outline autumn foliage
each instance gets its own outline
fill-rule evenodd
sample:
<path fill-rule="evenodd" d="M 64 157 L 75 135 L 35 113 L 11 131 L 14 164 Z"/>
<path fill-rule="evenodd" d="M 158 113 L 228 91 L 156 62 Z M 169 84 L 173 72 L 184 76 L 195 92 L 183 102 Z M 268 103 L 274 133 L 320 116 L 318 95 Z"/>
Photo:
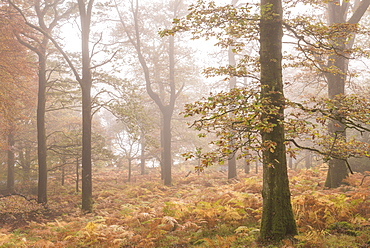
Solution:
<path fill-rule="evenodd" d="M 80 195 L 74 192 L 74 178 L 69 178 L 63 187 L 58 180 L 52 181 L 49 189 L 50 199 L 48 205 L 37 204 L 32 195 L 25 197 L 18 196 L 0 198 L 0 217 L 1 227 L 0 246 L 8 245 L 16 247 L 258 247 L 259 226 L 262 210 L 262 180 L 260 174 L 244 175 L 238 179 L 226 180 L 224 173 L 207 170 L 199 175 L 195 174 L 185 177 L 179 174 L 175 176 L 175 185 L 171 187 L 163 186 L 157 173 L 143 176 L 136 175 L 131 183 L 125 183 L 126 171 L 106 168 L 95 171 L 95 212 L 84 216 L 77 205 Z M 292 239 L 284 240 L 276 247 L 367 247 L 370 240 L 370 197 L 368 193 L 370 185 L 370 178 L 357 173 L 346 179 L 347 185 L 331 190 L 323 188 L 325 172 L 316 167 L 309 170 L 289 171 L 291 185 L 293 209 L 300 233 Z"/>
<path fill-rule="evenodd" d="M 35 83 L 36 82 L 35 65 L 32 61 L 29 51 L 16 40 L 16 35 L 24 31 L 24 28 L 20 18 L 19 18 L 4 7 L 0 8 L 0 94 L 0 121 L 1 133 L 6 134 L 10 128 L 14 128 L 16 121 L 25 117 L 31 113 L 21 110 L 29 109 L 35 106 L 35 96 L 36 92 Z"/>

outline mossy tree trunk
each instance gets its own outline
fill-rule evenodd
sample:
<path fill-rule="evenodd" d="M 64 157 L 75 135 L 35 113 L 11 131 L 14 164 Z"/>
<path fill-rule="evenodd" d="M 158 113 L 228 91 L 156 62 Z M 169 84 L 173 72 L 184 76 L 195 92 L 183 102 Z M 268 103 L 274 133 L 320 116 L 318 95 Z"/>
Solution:
<path fill-rule="evenodd" d="M 274 108 L 278 109 L 277 113 L 270 114 L 267 110 L 262 118 L 275 126 L 270 130 L 262 131 L 262 143 L 266 145 L 271 143 L 272 147 L 266 147 L 263 151 L 263 207 L 260 236 L 263 241 L 277 241 L 289 236 L 297 235 L 297 229 L 292 209 L 287 171 L 287 166 L 283 119 L 284 117 L 284 98 L 282 78 L 282 67 L 281 63 L 282 57 L 282 5 L 281 0 L 261 0 L 260 42 L 261 83 L 261 97 L 265 99 L 266 109 Z"/>

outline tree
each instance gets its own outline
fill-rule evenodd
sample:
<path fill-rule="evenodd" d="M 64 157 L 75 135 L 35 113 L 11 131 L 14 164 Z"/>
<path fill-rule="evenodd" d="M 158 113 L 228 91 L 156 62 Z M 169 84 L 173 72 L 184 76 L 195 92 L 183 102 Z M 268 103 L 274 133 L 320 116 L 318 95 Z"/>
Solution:
<path fill-rule="evenodd" d="M 261 224 L 261 238 L 264 240 L 280 240 L 288 236 L 293 236 L 297 234 L 297 230 L 290 199 L 290 194 L 287 167 L 284 126 L 284 116 L 285 100 L 283 91 L 282 70 L 282 46 L 283 26 L 282 28 L 283 17 L 282 2 L 279 0 L 261 0 L 260 42 L 261 86 L 261 97 L 265 103 L 269 105 L 268 107 L 277 109 L 272 114 L 267 110 L 262 116 L 261 122 L 267 122 L 272 124 L 272 128 L 269 130 L 262 129 L 261 133 L 263 150 L 262 149 L 263 165 L 263 208 Z"/>
<path fill-rule="evenodd" d="M 328 85 L 328 96 L 332 99 L 340 95 L 345 95 L 345 87 L 346 77 L 348 70 L 348 56 L 351 55 L 347 52 L 352 49 L 354 42 L 354 38 L 348 32 L 348 35 L 344 37 L 335 37 L 331 42 L 335 51 L 328 58 L 326 67 L 329 71 L 325 74 Z M 370 4 L 370 0 L 355 1 L 352 15 L 347 19 L 349 12 L 350 1 L 343 1 L 335 0 L 328 2 L 328 25 L 333 26 L 347 24 L 353 26 L 357 25 L 368 8 Z M 329 162 L 329 168 L 326 181 L 324 186 L 331 188 L 338 187 L 347 176 L 349 171 L 347 167 L 346 161 L 338 159 L 331 159 Z M 341 135 L 344 139 L 346 136 L 345 125 L 332 120 L 328 125 L 328 129 L 332 136 Z"/>
<path fill-rule="evenodd" d="M 143 90 L 135 83 L 130 82 L 127 80 L 121 80 L 106 74 L 104 83 L 110 87 L 112 87 L 112 90 L 107 90 L 111 101 L 106 105 L 106 109 L 117 118 L 119 122 L 119 126 L 115 125 L 109 129 L 115 131 L 116 143 L 124 153 L 130 164 L 133 159 L 138 157 L 137 154 L 140 149 L 140 165 L 141 175 L 145 175 L 145 170 L 146 152 L 153 140 L 149 134 L 152 133 L 154 124 L 153 109 L 149 109 L 148 102 L 143 96 Z M 131 174 L 129 172 L 129 179 Z"/>
<path fill-rule="evenodd" d="M 136 51 L 138 59 L 143 71 L 144 75 L 147 93 L 159 108 L 161 112 L 161 144 L 162 152 L 161 157 L 162 171 L 162 175 L 165 185 L 172 185 L 172 180 L 171 170 L 172 166 L 171 141 L 172 136 L 171 129 L 171 122 L 175 107 L 176 101 L 184 87 L 183 83 L 179 88 L 177 85 L 175 71 L 175 42 L 174 37 L 169 37 L 167 50 L 168 56 L 168 78 L 166 79 L 158 78 L 159 80 L 158 84 L 159 92 L 155 91 L 153 76 L 149 64 L 143 51 L 143 35 L 140 31 L 139 1 L 137 0 L 135 4 L 131 2 L 131 8 L 133 20 L 133 28 L 134 32 L 132 33 L 127 24 L 122 13 L 119 10 L 117 2 L 115 2 L 115 6 L 119 15 L 122 27 L 130 42 Z M 177 16 L 182 4 L 182 0 L 177 0 L 172 3 L 173 11 L 173 18 Z M 169 92 L 166 97 L 165 91 Z M 165 84 L 162 80 L 166 82 Z"/>
<path fill-rule="evenodd" d="M 91 97 L 92 77 L 90 59 L 89 39 L 90 37 L 90 27 L 94 0 L 90 0 L 86 2 L 83 0 L 78 0 L 78 5 L 81 25 L 82 65 L 82 77 L 75 73 L 76 78 L 81 87 L 82 93 L 82 211 L 91 212 L 93 207 L 92 192 L 92 174 L 91 151 L 91 121 L 92 117 L 91 110 Z"/>
<path fill-rule="evenodd" d="M 200 114 L 204 117 L 195 123 L 196 129 L 216 130 L 217 135 L 223 137 L 213 143 L 221 147 L 218 153 L 209 153 L 203 156 L 203 165 L 208 166 L 215 162 L 215 158 L 226 157 L 240 149 L 245 153 L 249 153 L 250 148 L 262 152 L 263 170 L 263 207 L 261 227 L 261 239 L 265 241 L 275 241 L 297 234 L 297 229 L 290 200 L 290 196 L 286 156 L 284 125 L 284 109 L 286 104 L 283 90 L 282 75 L 282 50 L 283 20 L 282 3 L 278 0 L 261 0 L 261 14 L 259 22 L 260 42 L 260 89 L 247 88 L 243 90 L 236 88 L 232 89 L 227 93 L 221 93 L 210 97 L 203 103 L 188 104 L 185 112 L 187 116 Z M 248 19 L 247 14 L 250 8 L 241 8 L 239 13 L 234 6 L 216 7 L 212 1 L 207 6 L 203 1 L 199 1 L 197 5 L 191 7 L 191 12 L 183 22 L 175 20 L 177 24 L 174 29 L 166 32 L 171 35 L 178 30 L 191 30 L 195 34 L 201 34 L 205 36 L 215 36 L 219 38 L 221 45 L 228 46 L 237 43 L 228 38 L 222 39 L 223 31 L 236 37 L 242 33 L 242 37 L 252 25 L 256 25 L 256 19 Z M 237 73 L 231 70 L 239 68 L 235 66 L 227 71 L 228 75 L 233 76 Z M 213 32 L 212 27 L 223 28 L 221 34 Z M 233 112 L 234 108 L 243 109 L 243 113 Z M 237 144 L 229 141 L 238 139 L 243 141 Z M 241 49 L 239 44 L 233 51 L 237 51 Z M 259 147 L 253 147 L 251 143 L 257 143 Z M 209 127 L 206 122 L 213 122 Z M 197 154 L 202 156 L 200 149 Z M 190 158 L 195 155 L 186 155 Z M 242 132 L 234 132 L 238 129 Z M 223 127 L 218 131 L 218 127 Z"/>
<path fill-rule="evenodd" d="M 92 12 L 94 4 L 94 0 L 85 1 L 83 0 L 77 0 L 77 6 L 79 11 L 81 39 L 81 75 L 78 71 L 78 67 L 73 62 L 70 57 L 54 37 L 43 29 L 29 22 L 25 16 L 24 17 L 26 24 L 40 32 L 50 40 L 59 52 L 60 52 L 70 68 L 81 88 L 82 94 L 82 209 L 86 212 L 91 212 L 93 207 L 92 192 L 92 173 L 91 150 L 91 146 L 92 106 L 91 96 L 92 80 L 92 69 L 109 62 L 110 60 L 105 61 L 98 65 L 91 66 L 90 45 L 90 36 Z M 75 7 L 74 2 L 70 2 L 65 5 L 72 8 Z M 101 36 L 95 45 L 95 47 L 99 43 Z M 57 1 L 54 3 L 60 3 L 64 1 Z"/>
<path fill-rule="evenodd" d="M 301 40 L 313 48 L 333 51 L 331 46 L 322 40 L 344 35 L 353 28 L 347 25 L 327 28 L 320 26 L 305 26 L 305 34 L 315 31 L 320 41 L 318 46 L 301 36 L 290 26 L 283 22 L 282 7 L 280 0 L 261 1 L 261 15 L 257 17 L 249 14 L 253 8 L 243 7 L 238 9 L 232 6 L 215 7 L 214 2 L 206 3 L 201 1 L 190 7 L 190 12 L 186 18 L 175 20 L 176 27 L 161 33 L 171 35 L 179 31 L 191 31 L 194 37 L 216 37 L 220 46 L 227 47 L 234 44 L 236 52 L 241 51 L 245 43 L 253 39 L 254 31 L 259 30 L 260 51 L 259 64 L 254 64 L 257 68 L 260 64 L 260 79 L 257 84 L 211 95 L 185 107 L 185 116 L 201 116 L 192 124 L 198 131 L 215 132 L 217 139 L 210 143 L 217 148 L 206 154 L 199 150 L 185 154 L 186 158 L 201 157 L 202 163 L 199 169 L 217 162 L 221 162 L 237 151 L 241 151 L 240 157 L 247 157 L 250 151 L 258 152 L 262 157 L 264 173 L 263 186 L 263 212 L 261 224 L 261 239 L 266 240 L 279 240 L 297 233 L 290 198 L 287 170 L 286 153 L 295 156 L 291 146 L 316 152 L 324 156 L 325 160 L 334 159 L 346 160 L 350 157 L 363 156 L 369 157 L 370 144 L 353 139 L 347 140 L 340 136 L 333 137 L 321 130 L 330 121 L 336 121 L 344 126 L 361 132 L 370 131 L 367 127 L 369 111 L 365 106 L 369 104 L 367 99 L 354 96 L 337 96 L 333 98 L 316 98 L 302 103 L 290 101 L 284 97 L 282 78 L 282 24 L 299 39 L 298 46 L 302 47 Z M 228 79 L 233 76 L 254 76 L 246 69 L 251 57 L 246 55 L 235 67 L 208 68 L 208 72 L 215 75 L 226 75 Z M 306 147 L 299 144 L 296 139 L 311 140 L 312 146 Z M 230 34 L 242 40 L 229 39 Z M 289 149 L 286 149 L 285 143 L 289 144 Z M 200 133 L 201 138 L 207 133 Z M 309 115 L 315 120 L 309 120 Z"/>
<path fill-rule="evenodd" d="M 38 74 L 38 84 L 37 123 L 38 161 L 38 169 L 39 173 L 38 184 L 38 203 L 47 203 L 47 153 L 46 134 L 45 123 L 46 101 L 46 91 L 48 79 L 50 76 L 47 70 L 47 62 L 49 38 L 52 34 L 53 30 L 62 19 L 68 17 L 72 11 L 73 7 L 68 8 L 65 12 L 61 13 L 59 7 L 64 2 L 60 0 L 56 0 L 49 4 L 44 4 L 42 0 L 37 0 L 30 6 L 34 8 L 38 24 L 35 25 L 28 21 L 27 16 L 29 14 L 22 10 L 17 4 L 10 0 L 8 1 L 10 5 L 14 7 L 23 17 L 27 25 L 37 31 L 37 34 L 25 33 L 16 36 L 19 42 L 26 47 L 37 54 L 39 67 Z"/>
<path fill-rule="evenodd" d="M 32 112 L 34 105 L 35 87 L 34 89 L 34 69 L 29 51 L 18 42 L 16 37 L 27 30 L 22 21 L 19 15 L 18 15 L 5 6 L 0 7 L 0 65 L 0 119 L 1 125 L 0 132 L 7 142 L 5 144 L 0 141 L 0 146 L 7 150 L 8 160 L 7 190 L 11 193 L 15 191 L 15 174 L 14 170 L 15 162 L 15 136 L 22 128 L 23 121 L 28 119 L 29 112 Z"/>

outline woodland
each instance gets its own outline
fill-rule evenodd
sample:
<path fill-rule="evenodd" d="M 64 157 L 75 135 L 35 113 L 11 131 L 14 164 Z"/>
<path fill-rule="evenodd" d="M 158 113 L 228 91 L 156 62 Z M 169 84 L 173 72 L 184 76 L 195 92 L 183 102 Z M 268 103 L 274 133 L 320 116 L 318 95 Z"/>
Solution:
<path fill-rule="evenodd" d="M 153 0 L 0 0 L 0 247 L 290 247 L 370 247 L 370 71 L 368 67 L 370 51 L 370 0 L 216 0 Z"/>

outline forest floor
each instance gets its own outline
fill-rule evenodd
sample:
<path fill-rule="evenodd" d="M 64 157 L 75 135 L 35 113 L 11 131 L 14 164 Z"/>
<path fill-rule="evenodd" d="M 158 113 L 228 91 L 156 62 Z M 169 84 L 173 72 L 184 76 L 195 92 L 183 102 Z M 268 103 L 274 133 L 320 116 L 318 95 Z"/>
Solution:
<path fill-rule="evenodd" d="M 10 196 L 0 198 L 0 247 L 149 247 L 161 248 L 168 247 L 307 247 L 370 247 L 370 178 L 358 173 L 350 176 L 347 180 L 347 185 L 331 190 L 323 188 L 326 172 L 314 168 L 309 170 L 289 171 L 293 208 L 300 234 L 274 245 L 263 245 L 258 242 L 259 229 L 262 207 L 261 189 L 262 181 L 261 175 L 240 173 L 238 179 L 226 180 L 226 173 L 207 171 L 199 175 L 193 173 L 186 177 L 186 173 L 173 175 L 173 187 L 164 186 L 157 175 L 134 176 L 133 182 L 124 182 L 125 174 L 122 170 L 105 168 L 94 171 L 94 211 L 90 214 L 83 214 L 80 209 L 80 193 L 76 192 L 72 178 L 66 180 L 64 186 L 55 179 L 50 179 L 48 205 L 40 205 L 30 198 L 34 197 Z"/>

